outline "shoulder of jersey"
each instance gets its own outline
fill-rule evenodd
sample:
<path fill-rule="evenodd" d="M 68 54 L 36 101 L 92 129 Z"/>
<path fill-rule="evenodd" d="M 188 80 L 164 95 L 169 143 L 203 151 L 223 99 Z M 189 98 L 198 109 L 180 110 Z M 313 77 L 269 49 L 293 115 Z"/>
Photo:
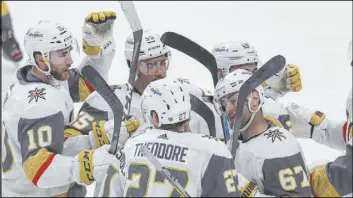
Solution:
<path fill-rule="evenodd" d="M 287 130 L 283 128 L 275 127 L 271 127 L 264 132 L 260 135 L 249 141 L 246 145 L 246 149 L 251 150 L 251 152 L 256 153 L 257 155 L 267 159 L 274 158 L 290 156 L 296 154 L 300 151 L 299 144 L 293 134 Z"/>
<path fill-rule="evenodd" d="M 70 98 L 69 94 L 63 87 L 59 88 L 56 88 L 50 85 L 42 83 L 32 83 L 30 84 L 22 85 L 18 84 L 14 86 L 13 90 L 16 95 L 13 99 L 14 104 L 17 112 L 21 117 L 30 119 L 33 118 L 44 117 L 56 113 L 66 107 L 67 102 Z"/>
<path fill-rule="evenodd" d="M 226 144 L 217 138 L 212 136 L 201 134 L 189 133 L 191 137 L 187 139 L 190 145 L 191 143 L 193 147 L 199 149 L 203 150 L 203 151 L 212 155 L 212 154 L 220 156 L 228 157 L 232 157 L 230 152 Z"/>
<path fill-rule="evenodd" d="M 172 144 L 178 144 L 186 146 L 190 148 L 201 150 L 204 152 L 221 156 L 231 157 L 230 152 L 227 147 L 222 141 L 217 139 L 217 138 L 201 134 L 189 133 L 178 133 L 169 131 L 154 129 L 146 129 L 145 131 L 141 131 L 139 135 L 134 136 L 134 137 L 129 139 L 126 143 L 126 145 L 133 145 L 137 143 L 142 142 L 155 141 L 156 138 L 161 140 L 170 142 Z"/>
<path fill-rule="evenodd" d="M 111 111 L 110 107 L 108 105 L 104 100 L 102 96 L 96 91 L 95 91 L 89 95 L 86 99 L 85 102 L 96 108 L 101 109 L 107 111 Z M 125 104 L 125 97 L 127 89 L 127 87 L 124 83 L 123 85 L 114 85 L 110 86 L 113 90 L 115 94 L 119 99 L 122 104 Z"/>

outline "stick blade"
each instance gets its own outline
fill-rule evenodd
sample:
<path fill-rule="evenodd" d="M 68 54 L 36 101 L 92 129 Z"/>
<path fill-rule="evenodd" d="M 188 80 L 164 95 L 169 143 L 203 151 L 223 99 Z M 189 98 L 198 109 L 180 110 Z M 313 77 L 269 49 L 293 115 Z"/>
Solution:
<path fill-rule="evenodd" d="M 190 93 L 191 110 L 192 110 L 201 116 L 206 122 L 208 126 L 209 130 L 211 136 L 216 137 L 216 133 L 215 118 L 213 111 L 201 100 L 195 96 L 191 94 Z"/>
<path fill-rule="evenodd" d="M 124 113 L 124 109 L 122 103 L 111 88 L 102 77 L 92 66 L 88 65 L 84 67 L 83 67 L 81 71 L 81 73 L 82 77 L 90 83 L 106 102 L 107 102 L 113 113 L 114 121 L 114 130 L 110 148 L 109 153 L 114 154 L 115 153 L 117 149 L 120 132 L 121 123 L 123 118 Z"/>
<path fill-rule="evenodd" d="M 174 32 L 165 32 L 161 37 L 161 42 L 170 47 L 179 51 L 180 51 L 196 60 L 207 68 L 209 71 L 211 73 L 214 85 L 215 86 L 218 80 L 217 73 L 217 65 L 216 61 L 214 57 L 211 53 L 201 46 L 195 42 L 186 37 Z"/>

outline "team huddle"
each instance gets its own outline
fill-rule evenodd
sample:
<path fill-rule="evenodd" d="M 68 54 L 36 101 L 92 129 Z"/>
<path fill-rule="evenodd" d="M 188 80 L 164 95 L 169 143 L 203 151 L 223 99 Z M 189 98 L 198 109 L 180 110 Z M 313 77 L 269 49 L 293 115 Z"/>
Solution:
<path fill-rule="evenodd" d="M 117 13 L 110 11 L 90 13 L 85 19 L 82 29 L 82 50 L 86 55 L 76 68 L 70 68 L 76 63 L 74 57 L 79 53 L 78 42 L 67 28 L 60 24 L 44 20 L 29 28 L 25 36 L 24 45 L 29 60 L 16 71 L 16 81 L 10 86 L 3 103 L 2 158 L 2 196 L 9 197 L 19 196 L 42 197 L 65 196 L 86 196 L 85 186 L 95 184 L 94 197 L 233 197 L 296 196 L 307 197 L 314 196 L 325 197 L 352 196 L 352 91 L 348 95 L 346 107 L 348 120 L 337 123 L 328 119 L 324 113 L 306 108 L 293 103 L 284 106 L 278 99 L 290 92 L 299 92 L 302 88 L 299 68 L 294 64 L 287 64 L 281 71 L 264 82 L 247 96 L 242 115 L 239 143 L 235 157 L 231 154 L 234 121 L 241 87 L 262 65 L 255 48 L 245 42 L 223 42 L 215 45 L 211 52 L 217 62 L 219 80 L 212 94 L 205 91 L 185 79 L 171 79 L 166 76 L 172 57 L 171 50 L 161 42 L 160 35 L 151 30 L 144 30 L 139 55 L 137 72 L 133 92 L 129 117 L 121 123 L 118 148 L 112 155 L 109 151 L 114 132 L 114 115 L 108 104 L 90 83 L 81 76 L 81 70 L 89 64 L 106 80 L 115 55 L 114 24 Z M 309 167 L 296 137 L 309 138 L 333 148 L 345 150 L 344 154 L 332 162 L 320 163 Z M 201 100 L 213 113 L 216 134 L 211 133 L 207 120 L 193 109 L 192 96 Z M 125 58 L 130 69 L 133 60 L 134 38 L 131 34 L 125 41 Z M 128 84 L 110 85 L 120 102 L 125 105 Z M 75 102 L 84 102 L 77 114 L 73 113 Z"/>

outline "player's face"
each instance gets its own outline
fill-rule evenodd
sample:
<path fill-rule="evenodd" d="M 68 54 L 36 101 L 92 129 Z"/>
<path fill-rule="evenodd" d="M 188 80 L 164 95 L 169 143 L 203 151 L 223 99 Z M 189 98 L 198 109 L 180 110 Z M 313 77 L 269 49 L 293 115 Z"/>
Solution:
<path fill-rule="evenodd" d="M 257 68 L 257 67 L 256 63 L 248 63 L 250 64 L 235 65 L 230 67 L 229 69 L 229 73 L 238 69 L 243 69 L 247 70 L 251 72 L 255 72 Z"/>
<path fill-rule="evenodd" d="M 72 51 L 72 47 L 69 47 L 61 50 L 51 51 L 50 54 L 50 58 L 51 74 L 58 80 L 68 80 L 69 76 L 69 69 L 73 63 Z"/>
<path fill-rule="evenodd" d="M 150 82 L 161 79 L 165 78 L 169 63 L 168 58 L 164 55 L 161 56 L 140 62 L 139 63 L 140 71 L 141 73 L 149 78 Z"/>
<path fill-rule="evenodd" d="M 229 122 L 231 126 L 233 126 L 236 116 L 236 111 L 239 94 L 237 93 L 232 93 L 230 94 L 229 94 L 220 99 L 220 101 L 223 111 L 225 112 Z M 246 103 L 245 102 L 243 110 L 242 125 L 246 124 L 249 119 L 251 115 L 251 113 L 248 108 L 248 104 Z"/>

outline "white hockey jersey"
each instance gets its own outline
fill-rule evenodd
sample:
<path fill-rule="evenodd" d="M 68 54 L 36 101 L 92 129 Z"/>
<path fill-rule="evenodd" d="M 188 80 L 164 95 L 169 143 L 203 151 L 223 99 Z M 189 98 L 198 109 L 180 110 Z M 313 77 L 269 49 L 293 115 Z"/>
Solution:
<path fill-rule="evenodd" d="M 64 135 L 65 128 L 71 119 L 74 106 L 72 102 L 77 102 L 86 98 L 91 92 L 89 86 L 81 77 L 79 73 L 79 69 L 71 69 L 69 75 L 69 80 L 54 86 L 42 82 L 38 79 L 28 79 L 29 73 L 32 66 L 28 65 L 18 69 L 16 83 L 12 85 L 4 100 L 3 109 L 3 125 L 4 125 L 2 149 L 3 154 L 2 165 L 2 196 L 10 197 L 15 196 L 48 197 L 66 193 L 73 182 L 72 171 L 73 156 L 83 149 L 90 149 L 90 142 L 88 136 L 79 139 Z M 95 68 L 100 67 L 97 71 L 105 71 L 102 73 L 103 77 L 111 65 L 98 65 L 93 63 L 98 60 L 93 60 L 86 58 L 82 64 L 89 63 Z M 104 61 L 104 57 L 102 63 L 109 63 Z"/>
<path fill-rule="evenodd" d="M 100 196 L 107 197 L 145 197 L 170 197 L 181 196 L 167 180 L 143 154 L 141 151 L 141 145 L 145 145 L 157 159 L 186 190 L 191 197 L 232 197 L 239 196 L 237 189 L 237 181 L 234 163 L 231 155 L 225 144 L 216 138 L 206 135 L 190 133 L 180 133 L 163 130 L 147 128 L 137 135 L 133 135 L 126 143 L 122 149 L 117 154 L 120 164 L 110 168 L 101 188 Z"/>
<path fill-rule="evenodd" d="M 261 194 L 276 196 L 299 196 L 308 197 L 312 195 L 305 163 L 299 144 L 293 135 L 285 129 L 269 125 L 269 128 L 262 133 L 251 138 L 245 142 L 240 142 L 236 153 L 235 164 L 238 172 L 242 174 L 244 177 L 258 185 L 258 189 Z"/>
<path fill-rule="evenodd" d="M 213 104 L 207 101 L 202 102 L 202 99 L 198 97 L 191 102 L 193 108 L 198 108 L 200 112 L 208 112 L 205 114 L 203 113 L 199 114 L 192 110 L 191 113 L 190 123 L 190 127 L 192 132 L 215 136 L 220 139 L 224 138 L 220 117 L 215 110 Z M 106 102 L 97 92 L 93 92 L 85 101 L 81 107 L 78 114 L 77 119 L 70 124 L 74 128 L 79 130 L 86 134 L 91 130 L 91 122 L 99 120 L 108 120 L 113 119 L 113 114 L 110 108 Z M 134 89 L 130 110 L 130 115 L 137 117 L 140 121 L 140 129 L 143 129 L 146 125 L 143 119 L 142 114 L 140 109 L 140 105 L 141 95 Z M 115 93 L 124 106 L 125 104 L 125 97 L 127 90 L 127 83 L 122 85 L 115 85 L 111 86 Z M 210 127 L 214 127 L 214 133 L 210 132 Z M 203 103 L 203 105 L 198 104 Z"/>

